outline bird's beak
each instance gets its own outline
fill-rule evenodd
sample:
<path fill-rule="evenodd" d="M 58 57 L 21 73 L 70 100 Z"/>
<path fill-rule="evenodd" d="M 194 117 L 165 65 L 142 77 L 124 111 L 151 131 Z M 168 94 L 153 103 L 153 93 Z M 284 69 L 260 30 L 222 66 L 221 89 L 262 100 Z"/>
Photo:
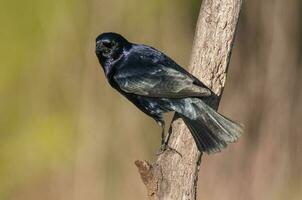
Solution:
<path fill-rule="evenodd" d="M 97 41 L 96 44 L 96 51 L 100 51 L 98 52 L 102 51 L 103 47 L 102 41 Z"/>

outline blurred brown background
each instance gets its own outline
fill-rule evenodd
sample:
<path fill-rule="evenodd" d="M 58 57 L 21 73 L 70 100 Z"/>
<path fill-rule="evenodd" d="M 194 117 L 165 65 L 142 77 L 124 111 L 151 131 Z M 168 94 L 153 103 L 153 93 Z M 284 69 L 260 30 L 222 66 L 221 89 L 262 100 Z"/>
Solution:
<path fill-rule="evenodd" d="M 197 0 L 155 0 L 151 1 L 131 0 L 61 0 L 45 1 L 37 0 L 17 1 L 0 0 L 0 56 L 0 200 L 101 200 L 105 199 L 116 200 L 121 199 L 126 200 L 145 199 L 146 192 L 134 164 L 135 159 L 145 159 L 152 160 L 160 142 L 160 129 L 154 122 L 108 86 L 94 54 L 94 40 L 99 33 L 107 31 L 120 32 L 132 41 L 151 45 L 165 52 L 184 67 L 188 65 L 195 26 L 201 1 Z M 302 47 L 301 16 L 302 2 L 298 0 L 245 0 L 230 66 L 227 83 L 220 108 L 221 113 L 245 124 L 246 132 L 236 144 L 232 145 L 224 152 L 211 156 L 204 156 L 200 173 L 198 193 L 199 199 L 216 200 L 280 200 L 286 199 L 295 200 L 302 199 L 302 134 L 301 130 L 302 116 L 302 68 L 301 57 Z"/>

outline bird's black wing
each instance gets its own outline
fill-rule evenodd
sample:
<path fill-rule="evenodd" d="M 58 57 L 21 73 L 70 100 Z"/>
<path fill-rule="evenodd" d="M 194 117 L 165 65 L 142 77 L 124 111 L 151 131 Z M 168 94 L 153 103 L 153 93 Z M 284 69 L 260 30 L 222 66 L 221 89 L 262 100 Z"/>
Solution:
<path fill-rule="evenodd" d="M 127 63 L 125 67 L 120 68 L 113 77 L 116 82 L 119 86 L 122 91 L 129 93 L 133 93 L 139 95 L 151 97 L 173 98 L 196 97 L 208 96 L 211 95 L 211 91 L 207 88 L 199 85 L 196 85 L 196 81 L 193 76 L 191 76 L 171 66 L 167 66 L 167 62 L 154 62 L 154 60 L 149 60 L 145 53 L 144 57 L 137 58 Z"/>

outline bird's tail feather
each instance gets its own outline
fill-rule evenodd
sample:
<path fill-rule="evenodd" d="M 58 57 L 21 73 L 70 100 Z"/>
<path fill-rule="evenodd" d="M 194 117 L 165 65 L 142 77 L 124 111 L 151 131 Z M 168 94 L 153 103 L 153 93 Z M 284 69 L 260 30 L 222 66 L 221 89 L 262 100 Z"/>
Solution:
<path fill-rule="evenodd" d="M 205 152 L 209 154 L 212 153 L 219 152 L 226 147 L 228 143 L 232 143 L 236 141 L 243 132 L 243 127 L 237 123 L 230 120 L 220 114 L 214 110 L 206 104 L 201 101 L 197 104 L 193 104 L 194 108 L 198 114 L 197 118 L 191 119 L 183 115 L 180 115 L 190 130 L 198 148 L 200 151 Z"/>

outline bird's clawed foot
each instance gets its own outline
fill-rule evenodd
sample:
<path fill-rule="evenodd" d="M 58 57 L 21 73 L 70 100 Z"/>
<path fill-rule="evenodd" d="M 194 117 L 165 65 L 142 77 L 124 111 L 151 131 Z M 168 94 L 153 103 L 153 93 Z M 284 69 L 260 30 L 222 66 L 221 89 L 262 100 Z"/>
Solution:
<path fill-rule="evenodd" d="M 162 154 L 166 151 L 171 151 L 177 154 L 181 157 L 182 157 L 181 153 L 179 152 L 175 149 L 171 147 L 167 144 L 162 144 L 160 148 L 157 152 L 156 155 L 158 156 Z"/>

